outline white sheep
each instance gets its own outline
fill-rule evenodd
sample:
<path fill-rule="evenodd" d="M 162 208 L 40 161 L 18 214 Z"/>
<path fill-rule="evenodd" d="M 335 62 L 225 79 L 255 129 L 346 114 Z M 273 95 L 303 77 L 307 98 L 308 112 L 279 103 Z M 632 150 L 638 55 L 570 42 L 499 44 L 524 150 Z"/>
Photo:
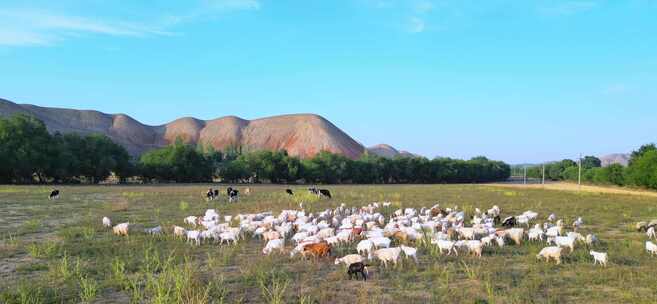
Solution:
<path fill-rule="evenodd" d="M 356 249 L 359 255 L 360 254 L 366 254 L 369 256 L 370 256 L 374 248 L 374 243 L 370 240 L 361 240 L 357 245 Z"/>
<path fill-rule="evenodd" d="M 470 254 L 474 254 L 477 257 L 481 257 L 482 255 L 483 248 L 482 243 L 478 240 L 467 240 L 469 241 L 465 241 L 465 246 Z"/>
<path fill-rule="evenodd" d="M 645 246 L 647 252 L 652 256 L 656 254 L 657 254 L 657 245 L 656 245 L 650 241 L 646 241 Z"/>
<path fill-rule="evenodd" d="M 112 228 L 115 235 L 126 236 L 128 235 L 129 229 L 129 223 L 125 222 L 127 223 L 121 223 L 117 225 Z"/>
<path fill-rule="evenodd" d="M 340 258 L 336 258 L 335 261 L 335 265 L 340 265 L 338 264 L 343 263 L 347 266 L 352 265 L 350 264 L 362 262 L 364 261 L 364 259 L 361 255 L 357 254 L 350 254 Z"/>
<path fill-rule="evenodd" d="M 657 238 L 654 227 L 650 227 L 646 230 L 646 234 L 649 239 L 652 239 Z"/>
<path fill-rule="evenodd" d="M 237 240 L 237 236 L 234 231 L 228 231 L 219 234 L 219 237 L 221 241 L 221 244 L 223 244 L 225 240 L 226 242 L 226 243 L 230 245 L 232 241 L 232 244 L 236 244 Z"/>
<path fill-rule="evenodd" d="M 105 227 L 110 228 L 112 226 L 111 221 L 108 217 L 103 217 L 102 220 L 102 225 Z"/>
<path fill-rule="evenodd" d="M 263 254 L 268 255 L 270 254 L 276 249 L 283 253 L 284 249 L 284 240 L 282 239 L 274 239 L 268 241 L 262 251 Z"/>
<path fill-rule="evenodd" d="M 373 238 L 369 239 L 373 244 L 375 248 L 389 248 L 391 241 L 391 239 L 386 237 L 376 237 L 378 238 Z"/>
<path fill-rule="evenodd" d="M 395 248 L 385 248 L 374 251 L 373 255 L 384 263 L 384 267 L 387 267 L 388 263 L 389 262 L 393 262 L 396 266 L 401 252 L 401 248 L 397 247 L 393 247 Z"/>
<path fill-rule="evenodd" d="M 197 217 L 195 216 L 189 216 L 184 219 L 184 223 L 187 224 L 191 225 L 192 227 L 196 227 L 197 223 Z"/>
<path fill-rule="evenodd" d="M 507 237 L 512 240 L 517 244 L 515 245 L 520 245 L 523 238 L 524 233 L 524 229 L 522 228 L 510 228 L 512 229 L 508 229 L 505 231 L 506 237 Z"/>
<path fill-rule="evenodd" d="M 550 247 L 546 247 L 541 250 L 537 255 L 536 258 L 539 259 L 544 258 L 548 263 L 551 258 L 555 260 L 558 266 L 561 262 L 561 257 L 562 247 L 551 246 Z"/>
<path fill-rule="evenodd" d="M 413 259 L 417 265 L 418 262 L 417 254 L 417 250 L 416 248 L 403 245 L 400 246 L 400 247 L 404 253 L 404 255 L 408 258 L 413 258 Z"/>
<path fill-rule="evenodd" d="M 499 248 L 500 247 L 504 247 L 505 245 L 505 239 L 503 237 L 497 236 L 495 240 Z"/>
<path fill-rule="evenodd" d="M 196 230 L 192 230 L 186 232 L 187 241 L 190 242 L 190 241 L 194 241 L 194 244 L 198 245 L 196 246 L 200 245 L 200 231 Z"/>
<path fill-rule="evenodd" d="M 178 237 L 182 237 L 186 235 L 186 229 L 182 227 L 176 226 L 174 224 L 173 228 L 173 232 L 174 236 Z"/>
<path fill-rule="evenodd" d="M 558 236 L 549 239 L 549 242 L 554 244 L 558 246 L 559 247 L 569 247 L 571 254 L 574 250 L 576 239 L 572 237 L 566 236 Z"/>
<path fill-rule="evenodd" d="M 593 234 L 588 234 L 585 239 L 585 243 L 589 246 L 590 246 L 598 242 L 598 238 Z"/>
<path fill-rule="evenodd" d="M 594 259 L 594 265 L 598 263 L 601 265 L 605 267 L 607 266 L 607 261 L 608 257 L 607 253 L 599 252 L 598 252 L 591 250 L 590 253 L 591 257 L 592 255 Z"/>

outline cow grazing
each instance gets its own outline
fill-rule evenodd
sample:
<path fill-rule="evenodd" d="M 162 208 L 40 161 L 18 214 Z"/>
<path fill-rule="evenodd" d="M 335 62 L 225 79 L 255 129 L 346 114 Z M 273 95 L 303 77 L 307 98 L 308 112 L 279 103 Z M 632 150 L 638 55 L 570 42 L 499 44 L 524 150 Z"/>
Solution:
<path fill-rule="evenodd" d="M 49 196 L 49 200 L 56 199 L 58 199 L 60 194 L 60 191 L 56 189 L 52 190 Z"/>
<path fill-rule="evenodd" d="M 286 189 L 285 192 L 289 195 L 291 196 L 294 195 L 293 191 L 290 189 Z"/>
<path fill-rule="evenodd" d="M 206 199 L 209 200 L 214 200 L 215 197 L 214 192 L 212 188 L 210 188 L 206 193 Z"/>
<path fill-rule="evenodd" d="M 332 198 L 330 191 L 326 189 L 320 189 L 319 192 L 319 196 L 322 197 L 326 197 L 330 199 Z"/>
<path fill-rule="evenodd" d="M 213 192 L 215 198 L 219 197 L 219 190 L 217 189 L 216 188 Z"/>
<path fill-rule="evenodd" d="M 229 203 L 236 202 L 239 200 L 239 191 L 235 189 L 234 189 L 228 194 L 229 198 Z"/>
<path fill-rule="evenodd" d="M 367 281 L 366 270 L 367 265 L 361 262 L 356 262 L 358 263 L 353 263 L 349 265 L 347 273 L 348 273 L 350 281 L 352 278 L 354 275 L 357 281 L 359 272 L 362 276 L 364 281 Z"/>
<path fill-rule="evenodd" d="M 231 193 L 234 189 L 232 187 L 228 187 L 226 190 L 227 197 L 228 195 L 229 197 Z"/>

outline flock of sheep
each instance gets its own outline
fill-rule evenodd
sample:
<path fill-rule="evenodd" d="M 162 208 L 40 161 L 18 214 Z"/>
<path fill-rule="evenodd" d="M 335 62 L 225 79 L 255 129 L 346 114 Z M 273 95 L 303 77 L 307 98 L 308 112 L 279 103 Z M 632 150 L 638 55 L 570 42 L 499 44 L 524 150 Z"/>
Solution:
<path fill-rule="evenodd" d="M 194 245 L 204 243 L 234 244 L 248 236 L 261 240 L 264 244 L 261 254 L 268 255 L 276 252 L 282 254 L 287 253 L 286 243 L 291 243 L 290 257 L 330 257 L 332 248 L 336 246 L 355 246 L 354 253 L 335 259 L 335 264 L 346 264 L 349 275 L 361 273 L 366 280 L 366 261 L 377 259 L 386 267 L 390 264 L 396 265 L 403 256 L 418 263 L 418 249 L 410 245 L 427 242 L 436 247 L 441 254 L 457 255 L 461 252 L 481 257 L 484 248 L 496 246 L 502 247 L 510 243 L 520 245 L 523 241 L 544 242 L 548 245 L 537 254 L 536 259 L 553 260 L 559 265 L 565 248 L 571 253 L 579 243 L 591 246 L 599 240 L 592 233 L 584 236 L 577 231 L 584 225 L 581 216 L 571 224 L 572 231 L 567 231 L 563 221 L 551 213 L 542 225 L 537 223 L 538 213 L 530 211 L 500 220 L 501 210 L 497 205 L 483 212 L 476 207 L 472 216 L 466 220 L 465 212 L 456 207 L 443 209 L 437 204 L 430 208 L 406 208 L 392 211 L 390 202 L 368 204 L 360 208 L 349 208 L 342 204 L 334 209 L 328 209 L 314 214 L 301 210 L 284 210 L 276 216 L 271 212 L 220 216 L 214 209 L 210 209 L 200 216 L 189 216 L 184 219 L 184 226 L 173 226 L 171 230 L 174 236 L 179 237 Z M 115 235 L 128 235 L 131 224 L 122 223 L 112 227 L 111 220 L 105 216 L 102 220 L 103 226 L 111 227 Z M 607 265 L 608 253 L 590 250 L 594 264 Z M 650 238 L 654 238 L 657 221 L 648 223 L 642 222 L 637 224 L 637 229 L 644 229 Z M 143 229 L 146 234 L 159 235 L 164 233 L 162 226 Z M 657 254 L 657 245 L 647 240 L 645 249 L 652 255 Z M 387 219 L 382 212 L 385 208 L 392 213 Z M 391 247 L 393 242 L 399 246 Z"/>

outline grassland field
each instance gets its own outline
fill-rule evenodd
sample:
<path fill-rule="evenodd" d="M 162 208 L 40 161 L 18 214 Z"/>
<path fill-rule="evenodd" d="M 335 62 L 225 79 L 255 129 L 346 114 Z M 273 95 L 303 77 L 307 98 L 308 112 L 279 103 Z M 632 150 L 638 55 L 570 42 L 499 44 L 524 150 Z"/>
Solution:
<path fill-rule="evenodd" d="M 219 201 L 205 201 L 203 194 L 210 185 L 160 185 L 156 186 L 61 186 L 61 199 L 51 201 L 47 199 L 51 186 L 0 186 L 0 303 L 398 303 L 657 303 L 657 257 L 650 257 L 644 250 L 645 234 L 633 230 L 634 222 L 657 218 L 657 197 L 611 193 L 559 191 L 514 186 L 456 185 L 325 186 L 334 194 L 333 199 L 317 201 L 308 195 L 290 197 L 284 193 L 285 186 L 251 186 L 251 195 L 241 197 L 239 203 L 227 204 L 225 196 Z M 315 212 L 344 203 L 349 206 L 362 206 L 372 202 L 391 201 L 394 207 L 381 210 L 386 215 L 401 207 L 429 207 L 436 203 L 446 206 L 457 205 L 471 215 L 475 207 L 489 208 L 495 204 L 501 207 L 503 216 L 519 214 L 527 210 L 538 211 L 541 224 L 552 211 L 569 224 L 579 215 L 584 219 L 583 234 L 594 233 L 602 240 L 593 249 L 609 253 L 609 267 L 595 266 L 586 246 L 581 245 L 559 265 L 537 261 L 535 256 L 546 244 L 526 242 L 519 246 L 511 245 L 500 248 L 486 248 L 481 259 L 466 255 L 442 256 L 429 244 L 419 242 L 419 265 L 408 260 L 395 268 L 384 269 L 377 261 L 370 261 L 370 278 L 367 282 L 348 280 L 344 266 L 333 265 L 333 259 L 307 260 L 287 255 L 262 256 L 263 241 L 247 238 L 234 246 L 206 244 L 195 247 L 171 236 L 151 237 L 135 230 L 127 237 L 114 236 L 101 225 L 101 218 L 108 215 L 114 223 L 130 221 L 134 228 L 181 225 L 185 216 L 202 214 L 206 209 L 213 208 L 223 215 L 298 208 L 300 201 L 306 201 L 306 211 Z M 333 257 L 355 252 L 355 245 L 334 248 Z M 291 186 L 299 193 L 304 193 L 302 186 Z"/>

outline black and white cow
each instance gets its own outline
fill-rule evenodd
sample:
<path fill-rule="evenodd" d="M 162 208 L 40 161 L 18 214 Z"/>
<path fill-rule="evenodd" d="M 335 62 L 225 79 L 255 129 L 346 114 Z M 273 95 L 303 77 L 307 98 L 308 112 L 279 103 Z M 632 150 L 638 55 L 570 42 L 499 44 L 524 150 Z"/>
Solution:
<path fill-rule="evenodd" d="M 60 191 L 57 189 L 53 189 L 55 190 L 52 190 L 49 196 L 49 200 L 56 199 L 58 199 L 60 194 Z"/>
<path fill-rule="evenodd" d="M 229 196 L 229 203 L 236 202 L 239 200 L 239 191 L 235 189 L 231 189 L 231 191 L 228 196 Z"/>
<path fill-rule="evenodd" d="M 331 193 L 328 189 L 319 189 L 319 197 L 326 197 L 330 199 L 332 198 Z"/>

